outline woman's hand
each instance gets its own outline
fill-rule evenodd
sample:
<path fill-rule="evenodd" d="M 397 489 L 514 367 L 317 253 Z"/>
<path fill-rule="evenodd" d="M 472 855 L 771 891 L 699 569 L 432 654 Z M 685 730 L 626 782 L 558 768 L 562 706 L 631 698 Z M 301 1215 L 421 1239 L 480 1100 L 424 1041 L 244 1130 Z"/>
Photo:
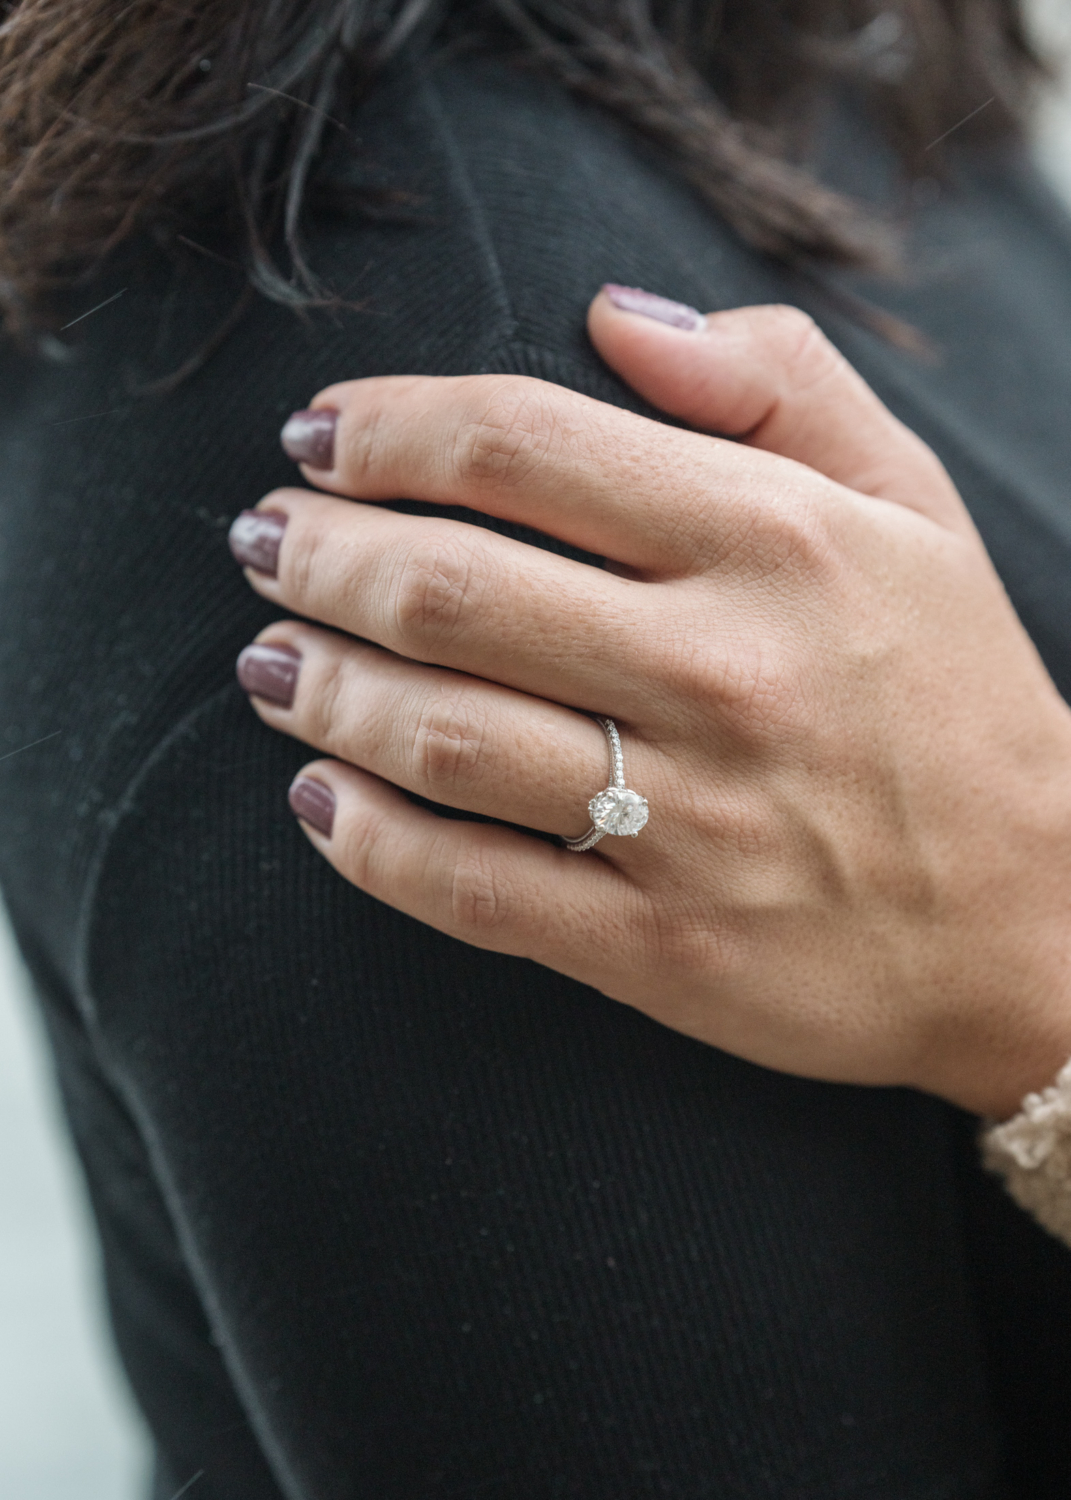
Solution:
<path fill-rule="evenodd" d="M 804 316 L 788 308 L 740 309 L 673 328 L 656 302 L 625 312 L 602 293 L 591 307 L 590 334 L 604 358 L 650 401 L 697 428 L 739 436 L 741 443 L 667 427 L 536 380 L 508 377 L 372 379 L 333 386 L 316 397 L 306 478 L 332 494 L 279 490 L 235 525 L 235 549 L 260 594 L 331 629 L 293 621 L 272 625 L 243 657 L 241 676 L 263 721 L 324 751 L 297 780 L 291 797 L 316 848 L 361 889 L 466 942 L 538 960 L 693 1036 L 770 1067 L 830 1080 L 917 1086 L 984 1113 L 1005 1114 L 1071 1056 L 1071 720 L 1013 612 L 949 478 L 929 449 L 896 421 Z M 649 799 L 650 821 L 637 839 L 608 837 L 583 856 L 510 827 L 440 818 L 414 805 L 403 792 L 547 833 L 577 837 L 588 827 L 587 801 L 609 781 L 607 741 L 589 714 L 612 716 L 622 733 L 626 782 Z M 340 497 L 448 501 L 528 525 L 611 560 L 606 572 L 456 521 L 410 517 Z"/>

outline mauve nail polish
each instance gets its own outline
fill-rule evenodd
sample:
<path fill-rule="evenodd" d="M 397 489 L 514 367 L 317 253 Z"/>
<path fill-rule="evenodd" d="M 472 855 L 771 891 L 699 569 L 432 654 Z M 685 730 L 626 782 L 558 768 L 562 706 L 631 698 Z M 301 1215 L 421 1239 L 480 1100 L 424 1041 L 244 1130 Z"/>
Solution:
<path fill-rule="evenodd" d="M 280 440 L 285 453 L 293 460 L 318 470 L 327 471 L 333 467 L 335 429 L 339 414 L 333 407 L 295 411 L 288 419 L 281 431 Z"/>
<path fill-rule="evenodd" d="M 290 787 L 288 797 L 290 807 L 293 813 L 325 837 L 331 837 L 336 806 L 334 794 L 323 784 L 309 777 L 299 776 Z"/>
<path fill-rule="evenodd" d="M 256 643 L 245 648 L 239 656 L 236 666 L 236 675 L 241 686 L 247 693 L 257 695 L 286 708 L 292 707 L 302 655 L 293 648 L 282 644 L 264 644 Z"/>
<path fill-rule="evenodd" d="M 287 515 L 280 512 L 247 510 L 239 514 L 230 530 L 228 540 L 232 554 L 241 565 L 250 567 L 271 577 L 276 577 L 279 550 L 288 519 Z"/>
<path fill-rule="evenodd" d="M 602 289 L 613 305 L 621 310 L 638 314 L 686 331 L 698 331 L 704 326 L 705 320 L 702 314 L 690 306 L 635 288 L 606 283 Z"/>

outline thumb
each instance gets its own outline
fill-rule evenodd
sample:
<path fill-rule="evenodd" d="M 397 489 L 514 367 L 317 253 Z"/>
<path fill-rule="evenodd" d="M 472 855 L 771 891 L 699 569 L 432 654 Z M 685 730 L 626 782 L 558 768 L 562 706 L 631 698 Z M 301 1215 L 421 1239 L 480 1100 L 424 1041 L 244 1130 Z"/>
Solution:
<path fill-rule="evenodd" d="M 973 529 L 953 484 L 934 453 L 890 412 L 805 312 L 790 306 L 759 306 L 706 314 L 637 289 L 607 285 L 589 307 L 588 332 L 599 354 L 624 380 L 653 405 L 699 429 L 737 438 L 752 446 L 796 460 L 857 491 L 916 510 L 953 530 Z"/>

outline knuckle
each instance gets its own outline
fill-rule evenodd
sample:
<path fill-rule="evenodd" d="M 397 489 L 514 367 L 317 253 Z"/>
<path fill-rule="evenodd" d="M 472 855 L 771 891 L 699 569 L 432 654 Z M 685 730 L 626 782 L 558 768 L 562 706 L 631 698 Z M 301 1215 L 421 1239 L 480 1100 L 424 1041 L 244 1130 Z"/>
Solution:
<path fill-rule="evenodd" d="M 717 694 L 719 663 L 716 646 L 702 634 L 694 632 L 687 633 L 668 632 L 656 661 L 658 677 L 670 695 L 688 704 L 701 706 L 714 701 Z"/>
<path fill-rule="evenodd" d="M 690 646 L 684 643 L 662 664 L 662 678 L 677 699 L 691 705 L 705 723 L 715 712 L 721 730 L 737 743 L 756 751 L 761 745 L 794 737 L 807 722 L 807 701 L 798 653 L 775 640 L 754 639 L 712 644 L 707 638 L 695 638 Z"/>
<path fill-rule="evenodd" d="M 684 899 L 676 903 L 651 903 L 646 924 L 647 940 L 646 962 L 664 976 L 672 976 L 672 988 L 679 992 L 709 991 L 710 982 L 719 980 L 730 965 L 731 929 L 724 919 L 712 916 L 707 906 Z"/>
<path fill-rule="evenodd" d="M 788 353 L 794 345 L 801 345 L 807 342 L 813 333 L 818 332 L 818 326 L 811 315 L 797 306 L 778 302 L 763 309 L 763 318 L 768 336 L 779 344 L 783 352 Z"/>
<path fill-rule="evenodd" d="M 521 485 L 553 449 L 561 434 L 553 398 L 541 382 L 513 377 L 482 391 L 470 417 L 459 425 L 454 440 L 452 467 L 463 483 L 496 488 Z"/>
<path fill-rule="evenodd" d="M 398 567 L 394 585 L 393 616 L 402 646 L 436 641 L 455 633 L 481 589 L 480 578 L 487 574 L 476 567 L 471 550 L 456 537 L 428 535 L 410 546 Z"/>
<path fill-rule="evenodd" d="M 344 735 L 346 718 L 345 704 L 347 676 L 343 657 L 331 653 L 318 671 L 311 692 L 299 695 L 299 704 L 303 699 L 302 731 L 312 743 L 332 751 L 337 750 Z"/>
<path fill-rule="evenodd" d="M 412 748 L 413 769 L 417 780 L 433 790 L 450 790 L 457 787 L 470 788 L 486 772 L 487 724 L 468 694 L 444 694 L 426 703 L 418 717 Z"/>
<path fill-rule="evenodd" d="M 502 927 L 509 919 L 512 909 L 510 894 L 500 872 L 483 852 L 474 850 L 459 859 L 453 869 L 450 890 L 450 910 L 453 923 L 458 929 L 486 934 Z"/>
<path fill-rule="evenodd" d="M 772 803 L 755 795 L 738 794 L 716 810 L 717 839 L 723 849 L 748 861 L 757 873 L 761 867 L 776 867 L 784 856 L 786 835 L 784 823 Z"/>
<path fill-rule="evenodd" d="M 812 576 L 826 574 L 833 564 L 835 556 L 835 533 L 828 507 L 818 502 L 818 496 L 801 494 L 785 497 L 782 503 L 767 509 L 762 515 L 762 542 L 767 565 L 773 564 L 776 569 L 788 568 Z"/>
<path fill-rule="evenodd" d="M 364 807 L 358 816 L 347 818 L 340 829 L 337 818 L 332 841 L 337 847 L 337 866 L 341 873 L 361 889 L 374 890 L 380 886 L 380 874 L 384 853 L 389 857 L 392 835 L 391 820 L 375 808 Z"/>
<path fill-rule="evenodd" d="M 790 386 L 797 391 L 805 390 L 823 381 L 840 370 L 844 363 L 843 357 L 808 313 L 789 305 L 779 305 L 770 309 L 768 334 L 784 367 Z"/>
<path fill-rule="evenodd" d="M 285 543 L 280 554 L 279 580 L 285 589 L 288 598 L 297 601 L 310 597 L 314 593 L 322 546 L 321 528 L 314 524 L 309 524 L 306 517 L 306 523 L 296 527 L 292 519 L 286 528 Z"/>
<path fill-rule="evenodd" d="M 758 650 L 746 657 L 738 657 L 728 664 L 719 681 L 719 705 L 724 721 L 733 728 L 737 736 L 745 736 L 752 743 L 774 737 L 783 738 L 795 723 L 802 707 L 799 679 L 793 667 L 776 653 L 769 650 Z"/>
<path fill-rule="evenodd" d="M 351 411 L 359 401 L 359 420 L 341 423 L 336 433 L 335 467 L 349 486 L 362 490 L 368 485 L 374 491 L 383 472 L 391 468 L 399 445 L 400 429 L 404 424 L 408 405 L 418 393 L 424 377 L 390 376 L 345 383 L 335 389 L 337 402 Z"/>
<path fill-rule="evenodd" d="M 760 496 L 741 515 L 731 542 L 742 582 L 771 586 L 779 573 L 785 575 L 783 586 L 798 592 L 800 584 L 830 586 L 840 574 L 843 561 L 844 539 L 838 524 L 843 514 L 833 487 L 818 476 L 802 474 L 794 479 L 787 479 L 775 496 Z"/>

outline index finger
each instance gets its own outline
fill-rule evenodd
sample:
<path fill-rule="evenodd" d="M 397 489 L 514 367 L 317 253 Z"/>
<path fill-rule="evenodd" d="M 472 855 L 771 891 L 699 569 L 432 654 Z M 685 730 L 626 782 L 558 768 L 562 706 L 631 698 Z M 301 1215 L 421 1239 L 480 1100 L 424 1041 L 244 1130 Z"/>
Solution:
<path fill-rule="evenodd" d="M 753 470 L 764 465 L 787 465 L 789 461 L 749 451 L 727 441 L 666 426 L 544 381 L 518 376 L 378 377 L 328 387 L 308 412 L 295 414 L 284 430 L 283 444 L 317 486 L 360 500 L 412 499 L 463 506 L 526 525 L 642 572 L 664 575 L 690 574 L 707 561 L 712 545 L 710 510 L 726 518 L 754 493 Z"/>
<path fill-rule="evenodd" d="M 752 446 L 793 459 L 854 490 L 919 511 L 951 529 L 973 534 L 973 527 L 950 478 L 932 450 L 896 417 L 805 312 L 790 306 L 762 306 L 731 309 L 687 319 L 688 309 L 637 289 L 612 286 L 604 288 L 589 307 L 588 332 L 605 361 L 650 402 L 699 429 L 733 436 Z"/>

